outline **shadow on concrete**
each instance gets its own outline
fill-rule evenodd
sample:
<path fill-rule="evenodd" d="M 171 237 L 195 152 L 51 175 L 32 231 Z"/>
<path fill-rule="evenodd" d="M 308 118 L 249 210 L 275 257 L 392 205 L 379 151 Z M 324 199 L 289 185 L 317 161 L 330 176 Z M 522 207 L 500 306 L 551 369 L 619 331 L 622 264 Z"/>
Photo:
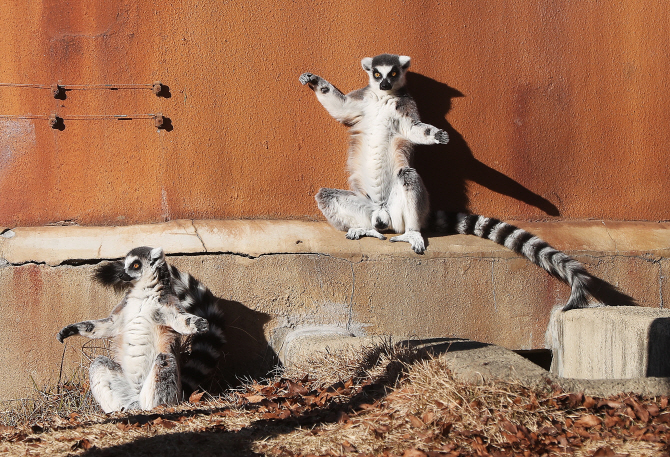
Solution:
<path fill-rule="evenodd" d="M 609 306 L 636 306 L 640 305 L 635 301 L 635 299 L 622 292 L 615 286 L 601 279 L 591 275 L 591 282 L 589 290 L 595 299 L 602 304 Z"/>
<path fill-rule="evenodd" d="M 490 344 L 459 338 L 430 338 L 426 339 L 417 339 L 400 341 L 398 344 L 403 347 L 406 347 L 415 350 L 425 351 L 430 355 L 437 355 L 448 352 L 478 349 L 484 347 L 490 346 Z"/>
<path fill-rule="evenodd" d="M 667 355 L 670 348 L 670 318 L 658 318 L 652 321 L 649 331 L 648 344 L 648 357 L 646 377 L 670 377 L 670 357 Z"/>
<path fill-rule="evenodd" d="M 238 302 L 219 298 L 219 305 L 224 313 L 224 330 L 227 342 L 223 346 L 223 355 L 217 367 L 217 372 L 207 391 L 213 394 L 218 394 L 231 387 L 239 385 L 243 380 L 264 378 L 279 365 L 279 360 L 277 355 L 268 342 L 263 331 L 264 326 L 271 318 L 268 314 L 253 310 Z"/>
<path fill-rule="evenodd" d="M 538 208 L 550 216 L 560 216 L 559 210 L 552 202 L 533 192 L 511 178 L 476 159 L 462 135 L 447 122 L 445 117 L 451 109 L 453 98 L 465 97 L 460 91 L 426 76 L 411 72 L 407 76 L 409 91 L 417 103 L 422 121 L 447 131 L 450 137 L 449 143 L 444 145 L 416 146 L 414 164 L 427 187 L 431 197 L 431 206 L 433 210 L 456 211 L 468 212 L 469 203 L 466 191 L 466 180 L 473 181 L 497 193 L 508 196 Z"/>

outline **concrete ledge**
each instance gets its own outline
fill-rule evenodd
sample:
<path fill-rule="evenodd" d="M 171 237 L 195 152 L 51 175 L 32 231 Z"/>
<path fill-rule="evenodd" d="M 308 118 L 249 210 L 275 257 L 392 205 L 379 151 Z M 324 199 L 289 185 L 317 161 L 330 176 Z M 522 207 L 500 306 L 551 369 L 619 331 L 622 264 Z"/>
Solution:
<path fill-rule="evenodd" d="M 557 310 L 552 313 L 547 335 L 547 341 L 553 352 L 552 372 L 561 377 L 584 379 L 624 379 L 650 377 L 670 377 L 670 359 L 668 352 L 670 345 L 670 310 L 635 307 L 602 307 L 600 308 L 576 310 L 564 313 Z"/>
<path fill-rule="evenodd" d="M 120 258 L 131 249 L 141 245 L 162 246 L 166 253 L 175 255 L 183 254 L 232 253 L 253 257 L 267 254 L 290 253 L 315 253 L 330 254 L 345 258 L 356 258 L 388 255 L 418 258 L 405 243 L 394 243 L 368 238 L 356 241 L 346 240 L 343 233 L 322 222 L 254 220 L 177 220 L 164 223 L 128 226 L 104 227 L 54 226 L 4 229 L 0 238 L 0 258 L 15 265 L 31 262 L 58 265 L 69 261 Z M 654 253 L 667 258 L 670 254 L 670 223 L 629 223 L 596 221 L 535 223 L 510 221 L 512 223 L 545 239 L 558 248 L 567 252 L 632 254 L 639 253 Z M 423 258 L 433 258 L 454 255 L 486 256 L 491 254 L 517 257 L 510 251 L 489 241 L 470 236 L 455 235 L 449 236 L 427 234 L 429 246 Z"/>
<path fill-rule="evenodd" d="M 107 316 L 120 297 L 90 280 L 94 265 L 102 259 L 122 258 L 129 249 L 140 245 L 163 246 L 173 264 L 200 279 L 218 296 L 229 323 L 225 371 L 230 379 L 267 373 L 277 362 L 286 335 L 299 328 L 324 325 L 342 329 L 354 336 L 396 335 L 400 338 L 424 339 L 438 337 L 465 338 L 513 349 L 543 349 L 551 310 L 567 300 L 569 288 L 523 258 L 491 242 L 470 236 L 447 236 L 427 234 L 428 250 L 422 257 L 412 252 L 407 244 L 371 239 L 352 241 L 323 222 L 250 220 L 214 221 L 179 220 L 160 224 L 119 227 L 37 227 L 0 230 L 0 313 L 5 317 L 0 325 L 0 361 L 8 378 L 0 387 L 0 398 L 18 398 L 30 390 L 33 378 L 38 384 L 57 381 L 64 348 L 54 337 L 63 324 Z M 659 309 L 670 301 L 670 225 L 650 223 L 615 223 L 595 221 L 575 223 L 517 223 L 583 262 L 590 272 L 621 293 L 617 298 L 632 298 L 640 305 Z M 63 368 L 65 375 L 81 363 L 83 338 L 68 339 Z"/>

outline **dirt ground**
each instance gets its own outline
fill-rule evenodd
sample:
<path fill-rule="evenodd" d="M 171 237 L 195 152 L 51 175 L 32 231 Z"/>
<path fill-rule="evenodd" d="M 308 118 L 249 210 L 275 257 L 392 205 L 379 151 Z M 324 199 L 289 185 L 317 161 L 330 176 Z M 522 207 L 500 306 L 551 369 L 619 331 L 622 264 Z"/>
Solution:
<path fill-rule="evenodd" d="M 207 400 L 199 395 L 176 407 L 160 407 L 152 411 L 105 415 L 94 409 L 69 412 L 67 408 L 44 412 L 21 423 L 5 413 L 0 429 L 0 454 L 11 456 L 145 456 L 225 455 L 312 456 L 368 455 L 417 457 L 426 456 L 507 456 L 518 455 L 635 456 L 670 456 L 670 410 L 667 397 L 644 398 L 630 393 L 607 398 L 596 398 L 578 393 L 564 393 L 555 385 L 532 389 L 519 384 L 497 383 L 477 386 L 455 381 L 441 357 L 396 357 L 378 357 L 372 370 L 353 366 L 321 367 L 323 376 L 288 373 L 271 381 L 249 384 L 224 396 Z"/>

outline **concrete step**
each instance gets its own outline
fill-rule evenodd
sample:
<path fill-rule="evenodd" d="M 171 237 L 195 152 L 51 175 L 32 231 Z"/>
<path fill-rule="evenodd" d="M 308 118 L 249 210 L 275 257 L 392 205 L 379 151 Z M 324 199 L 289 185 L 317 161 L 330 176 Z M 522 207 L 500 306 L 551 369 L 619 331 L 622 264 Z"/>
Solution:
<path fill-rule="evenodd" d="M 552 309 L 567 302 L 569 287 L 505 248 L 473 236 L 427 234 L 428 249 L 422 257 L 412 252 L 407 244 L 367 238 L 353 242 L 323 222 L 250 220 L 208 221 L 181 220 L 158 224 L 117 227 L 52 226 L 0 229 L 0 312 L 5 317 L 0 324 L 0 361 L 8 378 L 0 387 L 0 399 L 23 396 L 32 386 L 31 376 L 38 384 L 57 380 L 64 348 L 54 337 L 64 325 L 87 319 L 106 317 L 121 297 L 91 282 L 91 274 L 97 262 L 122 257 L 130 249 L 141 245 L 162 246 L 172 264 L 196 276 L 219 297 L 229 322 L 225 372 L 232 378 L 267 372 L 274 366 L 286 336 L 296 328 L 325 325 L 340 328 L 354 336 L 394 335 L 404 338 L 465 338 L 517 350 L 544 349 L 546 331 Z M 670 249 L 670 224 L 593 222 L 516 223 L 580 260 L 602 283 L 603 289 L 613 292 L 606 302 L 623 305 L 633 299 L 642 306 L 657 308 L 670 301 Z M 68 339 L 62 370 L 66 374 L 80 364 L 89 363 L 82 354 L 83 337 Z"/>

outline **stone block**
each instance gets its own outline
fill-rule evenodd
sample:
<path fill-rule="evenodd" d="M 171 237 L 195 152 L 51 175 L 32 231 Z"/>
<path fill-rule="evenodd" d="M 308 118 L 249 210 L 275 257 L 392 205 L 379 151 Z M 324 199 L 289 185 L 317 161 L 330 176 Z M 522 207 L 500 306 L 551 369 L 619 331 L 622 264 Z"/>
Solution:
<path fill-rule="evenodd" d="M 651 377 L 670 377 L 670 359 L 667 355 L 670 344 L 670 310 L 641 307 L 623 306 L 619 307 L 601 307 L 561 312 L 558 308 L 553 311 L 547 333 L 547 344 L 552 350 L 553 358 L 551 372 L 561 377 L 580 379 L 625 379 Z"/>

